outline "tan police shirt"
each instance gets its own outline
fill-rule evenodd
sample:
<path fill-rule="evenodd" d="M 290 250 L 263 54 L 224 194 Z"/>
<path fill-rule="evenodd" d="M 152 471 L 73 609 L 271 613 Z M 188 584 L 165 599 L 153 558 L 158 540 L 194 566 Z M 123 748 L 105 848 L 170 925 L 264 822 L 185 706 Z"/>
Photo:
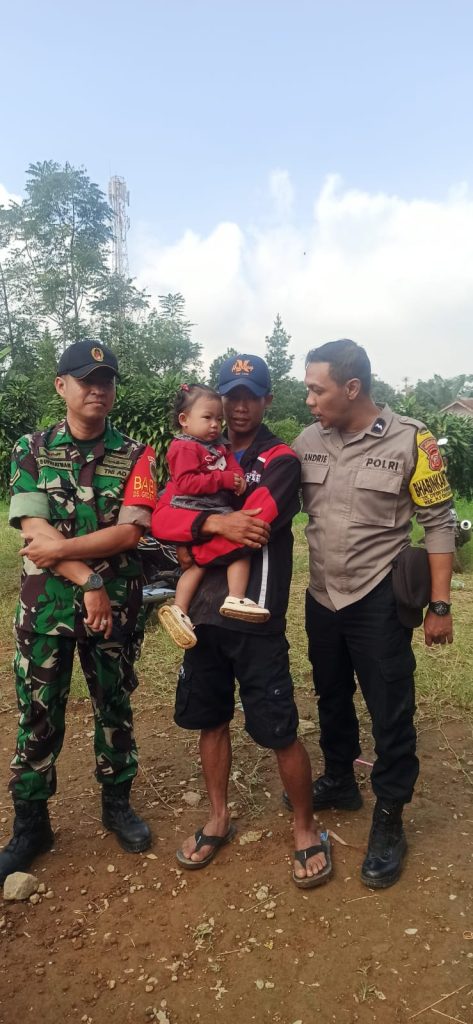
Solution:
<path fill-rule="evenodd" d="M 438 446 L 429 430 L 416 420 L 393 413 L 388 406 L 384 406 L 371 426 L 360 433 L 342 436 L 336 428 L 323 429 L 316 421 L 302 432 L 293 444 L 302 464 L 303 510 L 310 516 L 306 532 L 309 548 L 310 579 L 309 591 L 317 601 L 329 608 L 339 610 L 363 598 L 391 571 L 393 560 L 408 542 L 411 516 L 415 514 L 418 522 L 425 530 L 425 541 L 428 552 L 452 552 L 454 548 L 454 527 L 451 511 L 451 492 Z"/>

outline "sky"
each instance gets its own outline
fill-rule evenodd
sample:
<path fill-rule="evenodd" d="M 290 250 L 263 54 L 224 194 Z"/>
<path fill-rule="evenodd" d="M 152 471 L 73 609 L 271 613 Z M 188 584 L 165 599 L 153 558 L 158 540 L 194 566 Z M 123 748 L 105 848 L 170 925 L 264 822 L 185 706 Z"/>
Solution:
<path fill-rule="evenodd" d="M 291 336 L 294 375 L 302 378 L 305 351 L 335 337 L 351 337 L 367 348 L 375 373 L 391 383 L 473 372 L 473 63 L 472 59 L 473 5 L 470 0 L 148 0 L 82 0 L 80 5 L 54 0 L 26 0 L 19 6 L 7 1 L 0 7 L 2 123 L 0 138 L 0 202 L 22 194 L 27 164 L 47 158 L 83 166 L 105 192 L 111 174 L 124 175 L 130 192 L 129 272 L 154 298 L 169 291 L 182 291 L 195 339 L 203 344 L 207 363 L 229 346 L 260 354 L 278 312 Z"/>

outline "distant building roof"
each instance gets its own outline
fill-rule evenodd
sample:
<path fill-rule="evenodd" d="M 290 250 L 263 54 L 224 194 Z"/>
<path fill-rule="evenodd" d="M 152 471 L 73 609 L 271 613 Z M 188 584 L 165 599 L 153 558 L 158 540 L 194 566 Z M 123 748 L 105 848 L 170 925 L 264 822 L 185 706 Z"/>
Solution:
<path fill-rule="evenodd" d="M 450 413 L 456 415 L 462 415 L 473 416 L 473 398 L 457 398 L 451 403 L 441 409 L 441 412 L 446 413 Z"/>

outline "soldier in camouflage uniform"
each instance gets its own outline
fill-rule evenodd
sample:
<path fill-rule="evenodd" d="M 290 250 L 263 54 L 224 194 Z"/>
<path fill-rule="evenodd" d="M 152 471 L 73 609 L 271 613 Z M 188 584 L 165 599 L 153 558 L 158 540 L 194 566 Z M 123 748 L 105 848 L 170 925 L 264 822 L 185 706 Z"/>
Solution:
<path fill-rule="evenodd" d="M 52 846 L 54 838 L 49 819 L 47 800 L 56 792 L 56 763 L 64 738 L 66 709 L 75 647 L 90 691 L 95 718 L 96 777 L 102 786 L 103 823 L 129 852 L 145 851 L 152 841 L 149 828 L 130 807 L 129 796 L 138 761 L 129 696 L 137 684 L 134 667 L 142 636 L 141 565 L 135 548 L 149 521 L 155 502 L 155 457 L 152 449 L 123 435 L 107 420 L 114 403 L 118 367 L 115 355 L 102 344 L 87 340 L 70 346 L 60 358 L 56 388 L 66 403 L 67 419 L 53 427 L 18 439 L 12 458 L 10 525 L 21 528 L 25 541 L 19 603 L 15 615 L 16 653 L 14 663 L 20 722 L 10 784 L 15 808 L 14 836 L 0 855 L 0 884 L 12 871 L 25 869 L 36 855 Z"/>

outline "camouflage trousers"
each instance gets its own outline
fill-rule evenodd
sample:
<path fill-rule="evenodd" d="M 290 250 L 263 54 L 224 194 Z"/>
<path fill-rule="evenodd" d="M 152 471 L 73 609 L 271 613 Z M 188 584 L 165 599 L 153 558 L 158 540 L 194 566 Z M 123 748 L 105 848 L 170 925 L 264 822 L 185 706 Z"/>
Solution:
<path fill-rule="evenodd" d="M 133 665 L 139 649 L 136 637 L 124 642 L 91 638 L 81 639 L 37 634 L 16 630 L 17 643 L 14 664 L 18 705 L 20 714 L 16 752 L 11 764 L 12 776 L 9 786 L 15 798 L 25 800 L 44 800 L 56 792 L 56 761 L 63 745 L 65 730 L 65 716 L 72 672 L 74 652 L 76 646 L 91 698 L 95 721 L 94 744 L 97 778 L 100 783 L 113 785 L 133 779 L 137 771 L 137 749 L 134 736 L 130 694 L 138 684 Z"/>

